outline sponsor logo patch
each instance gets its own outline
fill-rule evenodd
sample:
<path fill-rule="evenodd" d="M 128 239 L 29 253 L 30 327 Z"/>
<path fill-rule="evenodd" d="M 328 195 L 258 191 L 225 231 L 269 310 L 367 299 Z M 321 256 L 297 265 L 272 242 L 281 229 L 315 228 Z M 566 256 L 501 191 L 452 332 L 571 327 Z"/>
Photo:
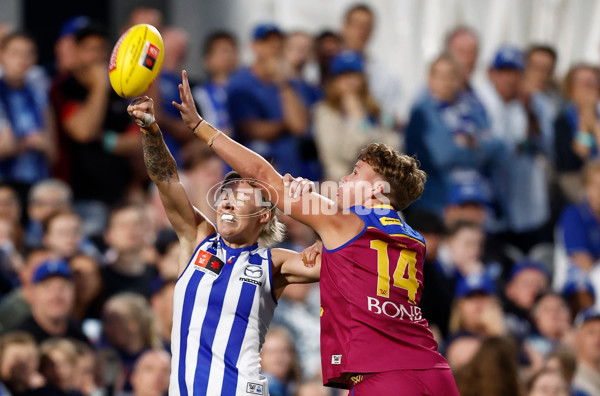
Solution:
<path fill-rule="evenodd" d="M 263 271 L 260 265 L 250 264 L 251 265 L 247 265 L 244 271 L 245 276 L 252 278 L 258 279 L 262 277 L 263 273 Z"/>
<path fill-rule="evenodd" d="M 341 353 L 340 355 L 332 355 L 331 362 L 332 365 L 340 365 L 341 363 L 342 357 Z"/>
<path fill-rule="evenodd" d="M 401 220 L 395 218 L 387 217 L 382 217 L 378 220 L 380 220 L 381 224 L 385 226 L 390 225 L 402 225 L 402 224 Z"/>
<path fill-rule="evenodd" d="M 212 276 L 217 277 L 221 272 L 225 263 L 217 257 L 208 252 L 201 250 L 198 254 L 194 263 L 195 270 L 198 270 L 206 273 Z"/>
<path fill-rule="evenodd" d="M 263 385 L 249 382 L 247 385 L 246 392 L 251 394 L 262 395 L 263 395 Z"/>
<path fill-rule="evenodd" d="M 145 67 L 151 71 L 152 71 L 155 64 L 158 58 L 160 51 L 158 47 L 146 40 L 145 44 L 140 56 L 139 63 L 141 66 Z"/>

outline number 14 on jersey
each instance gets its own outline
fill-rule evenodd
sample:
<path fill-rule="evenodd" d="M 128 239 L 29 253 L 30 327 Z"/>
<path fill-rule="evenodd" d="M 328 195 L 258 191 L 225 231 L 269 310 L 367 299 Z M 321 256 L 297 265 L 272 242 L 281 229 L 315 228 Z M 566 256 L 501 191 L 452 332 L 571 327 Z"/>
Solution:
<path fill-rule="evenodd" d="M 414 305 L 418 288 L 416 261 L 416 252 L 411 250 L 404 249 L 400 251 L 400 255 L 393 274 L 393 286 L 398 287 L 407 291 L 409 302 Z M 377 268 L 378 272 L 377 291 L 377 295 L 381 297 L 389 298 L 390 280 L 390 262 L 388 252 L 388 243 L 380 240 L 372 240 L 370 244 L 371 248 L 377 251 Z M 407 271 L 408 278 L 403 277 Z"/>

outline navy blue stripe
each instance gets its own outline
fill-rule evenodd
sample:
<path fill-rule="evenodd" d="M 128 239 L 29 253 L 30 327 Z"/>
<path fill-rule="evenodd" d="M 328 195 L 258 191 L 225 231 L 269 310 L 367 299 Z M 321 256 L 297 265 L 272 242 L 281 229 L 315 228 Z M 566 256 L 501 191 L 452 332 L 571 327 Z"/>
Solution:
<path fill-rule="evenodd" d="M 267 249 L 267 253 L 268 261 L 267 259 L 268 273 L 268 278 L 270 285 L 271 295 L 276 305 L 278 304 L 277 297 L 276 299 L 275 293 L 273 279 L 272 272 L 273 274 L 273 267 L 271 253 L 271 249 Z"/>
<path fill-rule="evenodd" d="M 242 345 L 246 332 L 257 286 L 249 283 L 244 282 L 237 305 L 235 317 L 230 334 L 224 357 L 225 365 L 225 370 L 222 388 L 221 395 L 228 396 L 236 394 L 237 383 L 238 379 L 238 372 L 237 363 L 241 350 Z"/>
<path fill-rule="evenodd" d="M 202 271 L 194 271 L 189 281 L 184 295 L 179 342 L 180 342 L 179 353 L 179 358 L 178 381 L 181 396 L 187 396 L 188 394 L 185 378 L 186 359 L 187 349 L 187 342 L 190 324 L 194 306 L 199 283 L 204 274 Z"/>
<path fill-rule="evenodd" d="M 208 379 L 209 381 L 212 356 L 212 347 L 223 306 L 224 299 L 235 262 L 231 264 L 226 264 L 217 279 L 213 282 L 210 294 L 205 317 L 201 329 L 197 363 L 195 372 L 193 390 L 194 388 L 194 394 L 203 395 L 207 394 Z"/>

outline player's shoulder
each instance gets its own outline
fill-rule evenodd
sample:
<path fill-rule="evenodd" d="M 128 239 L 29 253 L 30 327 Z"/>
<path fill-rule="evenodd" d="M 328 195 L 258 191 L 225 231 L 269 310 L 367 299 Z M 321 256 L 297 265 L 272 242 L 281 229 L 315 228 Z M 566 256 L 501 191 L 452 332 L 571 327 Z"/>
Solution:
<path fill-rule="evenodd" d="M 386 205 L 379 205 L 371 208 L 359 207 L 355 207 L 356 212 L 363 220 L 367 226 L 368 229 L 376 229 L 392 237 L 406 237 L 422 244 L 425 245 L 425 241 L 423 237 L 402 219 L 399 213 L 392 206 Z M 361 213 L 361 208 L 363 212 L 365 213 Z"/>

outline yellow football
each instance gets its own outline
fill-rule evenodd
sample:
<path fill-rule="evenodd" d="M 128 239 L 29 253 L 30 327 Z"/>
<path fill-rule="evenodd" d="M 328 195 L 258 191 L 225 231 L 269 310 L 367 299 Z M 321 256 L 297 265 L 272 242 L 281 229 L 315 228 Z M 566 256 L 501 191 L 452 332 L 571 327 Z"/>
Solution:
<path fill-rule="evenodd" d="M 118 40 L 111 54 L 109 66 L 109 74 L 111 86 L 119 96 L 129 98 L 138 96 L 146 91 L 159 74 L 164 56 L 164 45 L 161 35 L 154 26 L 147 24 L 138 24 L 127 30 Z"/>

